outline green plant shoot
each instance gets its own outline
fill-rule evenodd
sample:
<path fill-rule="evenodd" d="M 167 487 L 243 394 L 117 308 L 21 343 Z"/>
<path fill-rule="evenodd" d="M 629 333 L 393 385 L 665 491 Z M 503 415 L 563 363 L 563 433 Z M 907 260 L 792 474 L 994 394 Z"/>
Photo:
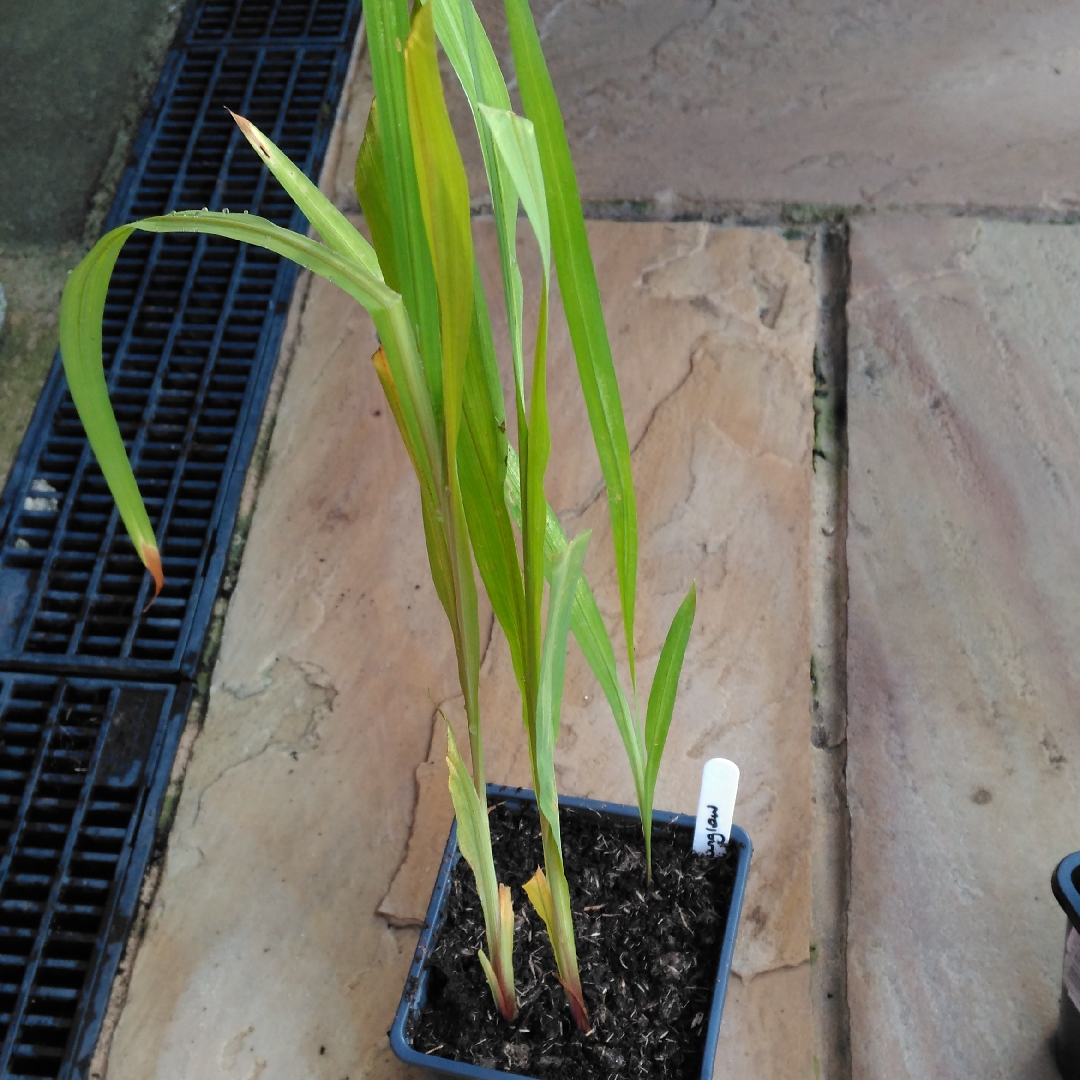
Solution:
<path fill-rule="evenodd" d="M 408 0 L 369 0 L 365 12 L 375 96 L 357 163 L 356 188 L 373 241 L 369 243 L 255 125 L 235 116 L 246 139 L 318 231 L 322 243 L 252 215 L 187 210 L 122 226 L 103 237 L 70 276 L 61 307 L 61 348 L 71 393 L 128 533 L 160 592 L 164 582 L 159 548 L 109 402 L 102 364 L 102 316 L 109 279 L 121 247 L 132 231 L 205 233 L 253 244 L 290 259 L 340 287 L 370 312 L 381 341 L 372 361 L 419 482 L 422 515 L 432 580 L 451 627 L 468 726 L 470 768 L 449 731 L 447 759 L 461 851 L 474 873 L 484 913 L 487 947 L 478 956 L 500 1013 L 510 1021 L 518 1013 L 512 959 L 514 918 L 509 886 L 498 882 L 491 851 L 479 702 L 479 624 L 474 562 L 511 650 L 540 816 L 544 863 L 524 889 L 546 925 L 575 1021 L 587 1031 L 588 1014 L 581 988 L 561 843 L 554 769 L 568 634 L 572 632 L 604 690 L 628 754 L 641 814 L 650 878 L 652 802 L 697 598 L 693 587 L 679 608 L 661 651 L 643 724 L 639 721 L 634 635 L 638 528 L 625 423 L 566 135 L 527 0 L 506 0 L 508 24 L 526 118 L 513 114 L 505 80 L 471 0 L 422 0 L 410 14 Z M 545 498 L 544 480 L 551 444 L 546 385 L 548 303 L 552 265 L 557 272 L 593 435 L 608 491 L 631 694 L 621 688 L 614 648 L 582 569 L 587 535 L 569 542 Z M 467 179 L 445 104 L 434 46 L 438 36 L 472 107 L 492 198 L 510 338 L 518 446 L 507 442 L 503 396 L 489 315 L 473 249 Z M 526 395 L 522 280 L 515 253 L 518 206 L 522 206 L 542 256 L 543 274 L 530 386 Z M 512 521 L 520 531 L 520 557 Z"/>
<path fill-rule="evenodd" d="M 630 765 L 643 826 L 648 880 L 652 875 L 651 827 L 655 784 L 673 713 L 676 689 L 695 612 L 697 596 L 693 587 L 678 609 L 666 637 L 642 725 L 638 712 L 634 628 L 638 540 L 636 506 L 625 421 L 565 128 L 527 0 L 506 0 L 507 18 L 520 91 L 539 159 L 551 248 L 594 440 L 607 489 L 633 704 L 621 687 L 612 643 L 587 583 L 582 577 L 575 595 L 572 630 L 611 707 Z M 524 411 L 515 330 L 520 339 L 520 289 L 513 230 L 516 202 L 507 195 L 514 190 L 509 160 L 497 152 L 487 118 L 509 107 L 509 95 L 496 58 L 471 0 L 427 0 L 435 9 L 436 31 L 472 107 L 482 147 L 496 221 L 520 413 Z M 508 450 L 507 501 L 524 538 L 528 538 L 527 467 L 524 454 L 519 463 Z M 556 517 L 545 511 L 545 549 L 549 560 L 568 544 Z"/>

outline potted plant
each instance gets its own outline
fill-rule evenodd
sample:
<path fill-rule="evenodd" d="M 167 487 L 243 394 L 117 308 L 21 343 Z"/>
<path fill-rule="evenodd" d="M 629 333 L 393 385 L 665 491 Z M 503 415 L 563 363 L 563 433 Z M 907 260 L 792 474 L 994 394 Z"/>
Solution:
<path fill-rule="evenodd" d="M 468 728 L 466 755 L 449 732 L 449 782 L 457 819 L 396 1030 L 395 1046 L 404 1056 L 432 987 L 437 930 L 459 925 L 454 903 L 475 907 L 469 977 L 483 980 L 513 1046 L 525 1032 L 516 969 L 523 934 L 551 949 L 566 1007 L 552 1000 L 544 1027 L 585 1043 L 583 1076 L 624 1068 L 628 1053 L 612 1045 L 614 1032 L 629 1021 L 612 1011 L 616 998 L 627 1001 L 640 1039 L 634 1075 L 709 1075 L 751 846 L 742 832 L 723 836 L 724 857 L 705 860 L 690 854 L 690 820 L 653 813 L 653 796 L 697 599 L 692 586 L 670 625 L 641 719 L 634 642 L 638 527 L 626 428 L 565 131 L 527 0 L 506 0 L 507 19 L 525 117 L 513 112 L 505 79 L 470 0 L 370 0 L 366 20 L 375 96 L 356 167 L 356 188 L 371 236 L 370 244 L 258 128 L 236 116 L 244 136 L 310 220 L 322 243 L 253 216 L 189 210 L 122 226 L 103 237 L 68 279 L 61 310 L 61 348 L 71 394 L 129 534 L 160 592 L 163 572 L 158 546 L 110 407 L 101 362 L 101 319 L 109 277 L 121 246 L 132 231 L 209 233 L 267 247 L 337 284 L 370 312 L 381 342 L 372 359 L 417 476 L 432 579 L 453 633 Z M 555 267 L 594 440 L 607 488 L 630 689 L 622 688 L 612 640 L 582 571 L 588 533 L 569 541 L 546 501 L 544 483 L 551 438 L 546 389 L 547 298 Z M 557 795 L 554 765 L 568 637 L 572 633 L 599 681 L 620 731 L 635 784 L 637 808 L 589 806 Z M 443 95 L 435 42 L 439 40 L 470 102 L 484 159 L 500 254 L 513 375 L 516 446 L 510 444 L 488 307 L 472 247 L 470 193 Z M 479 621 L 476 570 L 510 646 L 532 771 L 533 793 L 487 791 L 479 701 Z M 591 973 L 585 983 L 599 988 L 594 1017 L 579 962 L 578 938 L 600 939 L 612 890 L 627 894 L 617 939 L 634 925 L 662 947 L 629 983 L 605 958 L 609 984 Z M 538 247 L 543 269 L 537 329 L 527 384 L 522 282 L 516 252 L 519 205 Z M 518 906 L 494 856 L 493 825 L 499 844 L 532 862 L 523 887 L 535 916 Z M 712 1008 L 689 1013 L 677 993 L 642 1001 L 643 981 L 715 990 Z M 442 1060 L 427 1046 L 424 1061 L 456 1075 L 486 1075 L 487 1065 Z M 602 851 L 616 860 L 609 869 L 581 864 L 579 856 Z M 670 1032 L 681 1024 L 696 1049 L 670 1048 Z M 574 1075 L 540 1056 L 534 1075 Z M 708 947 L 694 954 L 673 944 L 680 935 Z M 537 978 L 535 953 L 530 963 L 529 993 L 552 980 Z M 626 836 L 627 814 L 640 834 L 640 851 Z M 680 907 L 678 890 L 690 881 L 698 891 Z M 517 1052 L 501 1064 L 511 1070 L 533 1053 Z"/>

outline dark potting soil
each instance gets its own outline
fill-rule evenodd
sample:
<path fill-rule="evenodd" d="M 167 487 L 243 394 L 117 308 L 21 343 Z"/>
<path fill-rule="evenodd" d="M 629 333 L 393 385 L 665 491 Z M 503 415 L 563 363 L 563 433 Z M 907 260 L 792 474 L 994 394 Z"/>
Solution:
<path fill-rule="evenodd" d="M 494 859 L 500 881 L 512 884 L 516 923 L 514 959 L 520 1015 L 508 1024 L 496 1010 L 476 953 L 484 944 L 483 918 L 471 870 L 460 858 L 452 874 L 446 919 L 429 960 L 428 1001 L 409 1035 L 416 1051 L 547 1080 L 695 1080 L 700 1076 L 709 1008 L 738 859 L 734 844 L 725 856 L 711 858 L 693 855 L 689 828 L 656 823 L 653 835 L 654 878 L 646 887 L 643 841 L 638 820 L 563 807 L 560 822 L 583 989 L 593 1028 L 587 1035 L 573 1024 L 544 926 L 520 889 L 542 862 L 538 813 L 533 803 L 492 802 L 490 814 Z"/>

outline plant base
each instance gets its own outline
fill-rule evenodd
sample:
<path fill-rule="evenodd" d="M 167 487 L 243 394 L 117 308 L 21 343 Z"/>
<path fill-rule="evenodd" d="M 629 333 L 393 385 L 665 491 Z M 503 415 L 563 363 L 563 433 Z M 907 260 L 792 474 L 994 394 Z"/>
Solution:
<path fill-rule="evenodd" d="M 477 1077 L 516 1075 L 549 1080 L 584 1080 L 612 1076 L 648 1080 L 691 1080 L 710 1075 L 750 852 L 749 840 L 740 831 L 725 856 L 713 859 L 691 854 L 693 818 L 658 813 L 653 836 L 654 882 L 646 887 L 643 845 L 636 808 L 561 799 L 561 825 L 583 986 L 594 1030 L 587 1034 L 574 1027 L 543 926 L 518 886 L 532 875 L 541 858 L 538 817 L 531 792 L 490 788 L 492 843 L 500 880 L 513 883 L 517 925 L 514 954 L 520 1016 L 508 1025 L 496 1011 L 475 953 L 483 940 L 483 920 L 470 869 L 458 857 L 453 832 L 428 920 L 392 1034 L 393 1047 L 401 1058 L 447 1075 Z"/>

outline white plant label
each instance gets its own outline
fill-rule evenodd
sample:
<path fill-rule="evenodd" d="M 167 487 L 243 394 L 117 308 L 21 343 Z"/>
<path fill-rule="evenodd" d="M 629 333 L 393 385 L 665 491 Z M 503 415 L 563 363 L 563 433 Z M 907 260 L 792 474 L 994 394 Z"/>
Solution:
<path fill-rule="evenodd" d="M 1080 935 L 1075 928 L 1070 927 L 1066 944 L 1063 975 L 1064 986 L 1074 1006 L 1080 1011 Z"/>
<path fill-rule="evenodd" d="M 693 852 L 713 856 L 722 855 L 730 838 L 739 777 L 739 767 L 729 759 L 715 758 L 707 761 L 704 766 L 693 845 Z"/>

